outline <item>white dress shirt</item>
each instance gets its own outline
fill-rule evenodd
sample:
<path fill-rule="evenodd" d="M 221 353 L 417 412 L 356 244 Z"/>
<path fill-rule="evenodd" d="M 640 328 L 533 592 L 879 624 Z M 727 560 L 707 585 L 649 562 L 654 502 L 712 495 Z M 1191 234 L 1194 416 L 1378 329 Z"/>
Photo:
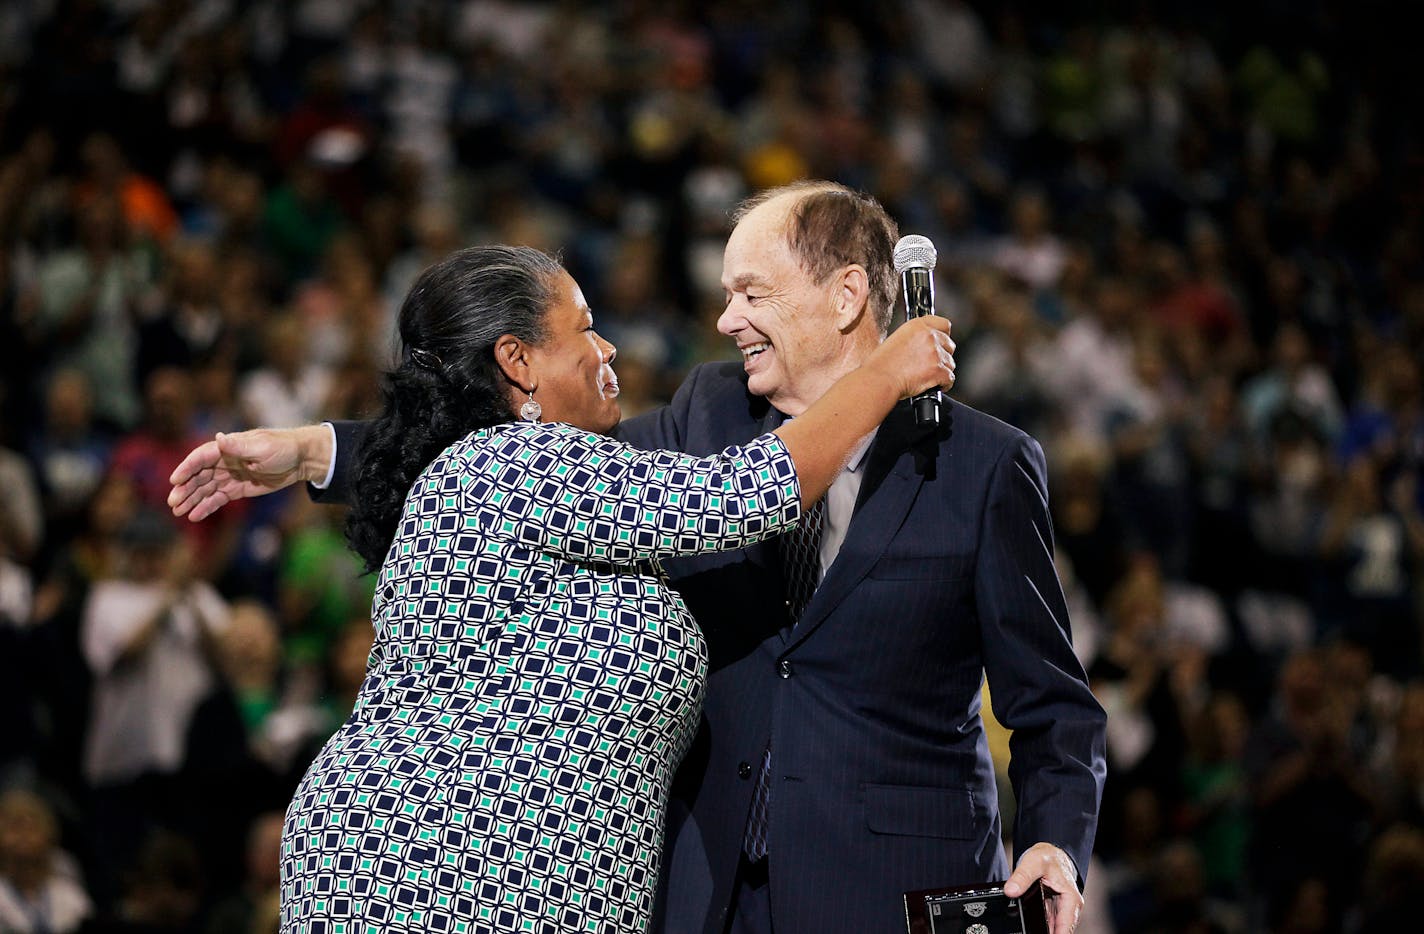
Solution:
<path fill-rule="evenodd" d="M 820 560 L 820 579 L 823 579 L 828 569 L 834 562 L 844 542 L 854 511 L 864 476 L 864 462 L 876 436 L 876 431 L 871 431 L 855 446 L 845 467 L 833 482 L 826 494 L 819 554 Z"/>

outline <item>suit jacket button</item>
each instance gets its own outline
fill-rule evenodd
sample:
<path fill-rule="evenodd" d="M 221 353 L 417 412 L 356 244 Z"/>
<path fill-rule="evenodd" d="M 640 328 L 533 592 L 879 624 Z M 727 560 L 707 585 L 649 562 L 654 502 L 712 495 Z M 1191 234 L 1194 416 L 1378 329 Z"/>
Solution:
<path fill-rule="evenodd" d="M 783 659 L 778 664 L 777 669 L 779 676 L 783 679 L 787 679 L 791 677 L 793 670 L 789 661 Z"/>
<path fill-rule="evenodd" d="M 745 761 L 741 761 L 738 765 L 737 769 L 739 777 L 743 779 L 749 778 L 751 774 L 751 767 L 749 763 Z"/>

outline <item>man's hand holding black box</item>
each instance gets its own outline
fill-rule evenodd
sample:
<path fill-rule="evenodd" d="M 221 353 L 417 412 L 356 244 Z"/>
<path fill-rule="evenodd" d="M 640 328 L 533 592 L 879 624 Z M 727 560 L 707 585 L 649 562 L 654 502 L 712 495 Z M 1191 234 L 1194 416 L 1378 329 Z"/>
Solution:
<path fill-rule="evenodd" d="M 1020 898 L 1009 898 L 1001 885 L 968 886 L 905 893 L 907 934 L 1049 934 L 1047 905 L 1043 888 L 1036 881 Z"/>

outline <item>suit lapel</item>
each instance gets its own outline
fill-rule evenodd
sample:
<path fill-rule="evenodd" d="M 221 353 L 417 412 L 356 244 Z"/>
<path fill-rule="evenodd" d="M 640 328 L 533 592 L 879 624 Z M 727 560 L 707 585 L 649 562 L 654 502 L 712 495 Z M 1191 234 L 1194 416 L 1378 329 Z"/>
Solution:
<path fill-rule="evenodd" d="M 853 516 L 840 552 L 807 605 L 800 622 L 790 634 L 788 652 L 811 636 L 824 620 L 831 609 L 840 604 L 880 557 L 905 520 L 925 480 L 925 472 L 914 452 L 916 442 L 926 438 L 926 433 L 915 428 L 911 407 L 900 403 L 882 425 L 864 466 L 865 473 Z"/>

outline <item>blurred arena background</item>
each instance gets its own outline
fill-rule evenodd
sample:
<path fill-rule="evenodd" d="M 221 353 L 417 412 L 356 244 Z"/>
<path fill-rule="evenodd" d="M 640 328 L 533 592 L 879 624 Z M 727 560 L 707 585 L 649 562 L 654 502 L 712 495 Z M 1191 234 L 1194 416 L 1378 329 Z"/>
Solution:
<path fill-rule="evenodd" d="M 198 526 L 174 522 L 164 508 L 169 470 L 197 440 L 216 432 L 370 413 L 401 295 L 423 265 L 457 246 L 504 240 L 561 252 L 618 352 L 626 415 L 664 402 L 691 364 L 734 354 L 714 329 L 729 208 L 751 191 L 810 175 L 872 191 L 903 226 L 938 245 L 938 297 L 959 345 L 957 397 L 1034 433 L 1049 454 L 1056 539 L 1078 649 L 1110 718 L 1110 773 L 1081 932 L 1365 932 L 1413 928 L 1409 898 L 1424 890 L 1424 481 L 1424 162 L 1418 40 L 1399 22 L 1411 4 L 1374 2 L 1010 3 L 898 0 L 879 3 L 109 0 L 8 0 L 0 9 L 0 666 L 0 931 L 274 931 L 281 812 L 312 753 L 349 710 L 369 649 L 369 583 L 342 544 L 340 512 L 312 506 L 301 491 L 241 504 Z M 154 589 L 176 593 L 176 640 L 123 639 Z M 46 927 L 16 892 L 47 885 Z"/>

